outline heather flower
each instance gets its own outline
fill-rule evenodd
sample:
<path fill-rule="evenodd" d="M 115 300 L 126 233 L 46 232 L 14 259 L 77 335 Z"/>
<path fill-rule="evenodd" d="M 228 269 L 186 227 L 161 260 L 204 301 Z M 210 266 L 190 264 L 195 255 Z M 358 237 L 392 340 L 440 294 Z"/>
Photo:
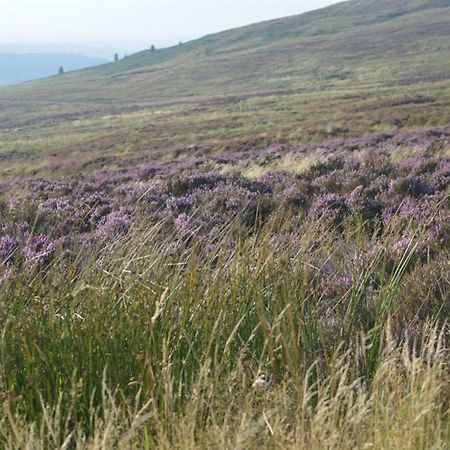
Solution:
<path fill-rule="evenodd" d="M 123 211 L 118 211 L 110 214 L 105 218 L 98 228 L 96 232 L 98 236 L 102 238 L 106 238 L 115 236 L 126 233 L 132 225 L 132 220 L 129 214 Z"/>
<path fill-rule="evenodd" d="M 414 248 L 414 252 L 417 253 L 419 241 L 417 237 L 410 231 L 406 231 L 403 235 L 399 236 L 395 241 L 391 243 L 389 250 L 391 255 L 396 257 L 400 257 L 404 255 L 406 251 L 412 251 Z"/>
<path fill-rule="evenodd" d="M 181 177 L 174 177 L 169 180 L 168 187 L 168 191 L 173 195 L 180 197 L 187 194 L 193 190 L 200 188 L 211 189 L 221 182 L 225 180 L 223 176 L 217 174 L 211 173 L 192 173 L 187 176 Z"/>
<path fill-rule="evenodd" d="M 366 250 L 360 251 L 355 252 L 352 257 L 352 261 L 356 268 L 360 270 L 364 270 L 368 268 L 375 257 L 378 253 L 382 252 L 384 248 L 379 244 L 374 246 L 373 246 Z"/>
<path fill-rule="evenodd" d="M 312 217 L 319 218 L 323 220 L 328 223 L 331 223 L 335 225 L 339 225 L 342 221 L 349 210 L 347 205 L 343 197 L 337 194 L 332 193 L 330 194 L 322 194 L 317 197 L 314 202 L 311 209 L 311 213 Z"/>
<path fill-rule="evenodd" d="M 382 212 L 382 222 L 384 226 L 387 226 L 391 221 L 394 217 L 396 212 L 395 208 L 384 208 Z"/>
<path fill-rule="evenodd" d="M 63 198 L 53 198 L 46 200 L 43 205 L 43 207 L 44 211 L 48 212 L 59 211 L 70 211 L 73 209 L 70 203 L 67 199 Z"/>
<path fill-rule="evenodd" d="M 450 184 L 450 158 L 440 163 L 434 172 L 432 172 L 429 178 L 430 185 L 435 189 L 439 191 L 443 191 L 447 189 Z"/>
<path fill-rule="evenodd" d="M 109 203 L 105 203 L 101 202 L 89 210 L 89 214 L 85 217 L 91 225 L 96 225 L 102 223 L 105 219 L 112 211 L 112 207 Z"/>
<path fill-rule="evenodd" d="M 13 197 L 8 200 L 8 207 L 9 211 L 13 211 L 19 209 L 22 203 L 22 199 L 18 197 Z"/>
<path fill-rule="evenodd" d="M 0 238 L 0 262 L 4 262 L 8 260 L 17 248 L 18 247 L 18 243 L 17 239 L 11 236 L 7 235 Z"/>
<path fill-rule="evenodd" d="M 130 211 L 139 210 L 150 223 L 162 222 L 170 224 L 162 233 L 174 233 L 174 243 L 197 232 L 203 236 L 202 245 L 212 241 L 223 227 L 232 224 L 231 233 L 253 231 L 255 224 L 262 225 L 279 206 L 284 212 L 282 227 L 276 224 L 269 244 L 282 249 L 299 242 L 298 237 L 313 221 L 320 220 L 325 226 L 336 225 L 341 232 L 347 215 L 357 215 L 365 220 L 366 231 L 376 231 L 379 216 L 392 232 L 405 233 L 409 228 L 420 234 L 417 249 L 429 252 L 449 242 L 449 200 L 445 200 L 450 184 L 450 159 L 441 156 L 440 146 L 450 135 L 450 129 L 432 129 L 416 132 L 393 132 L 346 140 L 334 139 L 315 149 L 308 145 L 266 145 L 257 140 L 227 143 L 219 156 L 207 148 L 198 148 L 185 158 L 168 161 L 152 161 L 143 166 L 99 172 L 95 174 L 51 180 L 37 179 L 26 182 L 29 193 L 15 198 L 3 193 L 0 204 L 0 234 L 4 236 L 2 253 L 7 254 L 11 239 L 25 242 L 32 229 L 34 235 L 70 236 L 73 243 L 88 237 L 81 233 L 98 237 L 115 236 L 128 230 L 132 222 Z M 259 164 L 263 166 L 285 157 L 282 162 L 299 161 L 312 150 L 317 152 L 319 162 L 300 175 L 285 171 L 272 171 L 255 180 L 238 175 L 240 170 Z M 399 163 L 392 160 L 388 152 L 382 149 L 387 145 L 391 150 L 397 146 L 405 149 L 411 144 L 424 153 Z M 210 171 L 224 163 L 233 169 L 234 176 Z M 326 252 L 327 242 L 313 235 L 317 242 L 312 253 Z M 400 252 L 402 243 L 392 247 Z M 358 160 L 353 153 L 358 151 Z"/>
<path fill-rule="evenodd" d="M 309 201 L 307 196 L 295 185 L 292 185 L 287 187 L 279 194 L 278 198 L 280 201 L 288 206 L 291 206 L 297 208 L 302 208 L 308 206 Z"/>
<path fill-rule="evenodd" d="M 214 173 L 193 173 L 188 176 L 189 189 L 195 189 L 200 187 L 204 187 L 211 188 L 215 186 L 220 182 L 224 181 L 224 177 L 222 175 Z"/>
<path fill-rule="evenodd" d="M 379 216 L 382 210 L 381 204 L 377 201 L 367 196 L 362 186 L 358 186 L 347 196 L 345 201 L 349 208 L 352 213 L 360 214 L 364 219 L 372 219 L 377 216 Z"/>
<path fill-rule="evenodd" d="M 413 197 L 421 197 L 425 195 L 429 195 L 433 193 L 433 189 L 422 181 L 420 178 L 412 175 L 410 175 L 404 178 L 400 178 L 391 181 L 389 185 L 389 189 L 391 192 L 403 195 L 409 195 Z"/>
<path fill-rule="evenodd" d="M 351 156 L 347 157 L 337 156 L 339 157 L 329 158 L 323 161 L 321 161 L 313 165 L 308 171 L 307 176 L 312 179 L 316 179 L 322 176 L 327 176 L 332 173 L 336 174 L 343 170 L 352 171 L 358 171 L 360 166 L 359 161 Z"/>
<path fill-rule="evenodd" d="M 175 229 L 179 234 L 179 235 L 183 237 L 190 236 L 194 234 L 202 228 L 202 222 L 193 218 L 189 216 L 185 213 L 181 213 L 174 219 L 174 223 Z"/>
<path fill-rule="evenodd" d="M 35 265 L 37 264 L 46 265 L 50 262 L 54 252 L 56 248 L 56 242 L 46 235 L 39 235 L 32 238 L 26 247 L 25 252 L 25 256 L 26 262 L 30 265 Z"/>
<path fill-rule="evenodd" d="M 188 211 L 192 208 L 193 204 L 192 199 L 187 196 L 181 197 L 175 197 L 173 196 L 168 199 L 167 198 L 166 204 L 167 208 L 173 212 L 180 213 Z"/>
<path fill-rule="evenodd" d="M 244 223 L 250 226 L 254 224 L 257 212 L 261 214 L 261 217 L 267 214 L 267 205 L 262 205 L 263 196 L 233 182 L 220 183 L 212 190 L 200 188 L 192 192 L 189 199 L 195 209 L 195 217 L 206 225 L 211 231 L 214 226 L 232 223 L 234 219 L 238 218 Z"/>

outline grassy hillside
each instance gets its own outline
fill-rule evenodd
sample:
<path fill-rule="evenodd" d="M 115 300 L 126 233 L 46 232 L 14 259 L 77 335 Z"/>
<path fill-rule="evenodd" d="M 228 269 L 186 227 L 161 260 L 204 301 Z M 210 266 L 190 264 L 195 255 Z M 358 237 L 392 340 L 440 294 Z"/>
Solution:
<path fill-rule="evenodd" d="M 173 450 L 234 449 L 289 450 L 359 449 L 450 450 L 450 327 L 450 90 L 448 36 L 449 1 L 371 1 L 347 2 L 298 17 L 282 19 L 210 36 L 172 49 L 137 54 L 117 63 L 0 91 L 0 449 Z"/>
<path fill-rule="evenodd" d="M 450 2 L 433 0 L 359 1 L 355 0 L 297 16 L 262 23 L 220 33 L 168 49 L 141 52 L 115 63 L 0 90 L 0 172 L 1 176 L 58 174 L 138 164 L 163 157 L 169 158 L 192 147 L 205 147 L 219 151 L 230 145 L 237 146 L 256 139 L 262 145 L 280 142 L 317 144 L 326 139 L 392 131 L 396 129 L 446 125 L 450 119 Z"/>
<path fill-rule="evenodd" d="M 266 90 L 317 87 L 327 85 L 346 85 L 402 82 L 431 77 L 447 77 L 450 72 L 450 5 L 449 1 L 383 0 L 346 2 L 307 14 L 262 23 L 213 35 L 179 46 L 153 52 L 149 50 L 133 55 L 115 64 L 104 65 L 98 68 L 30 84 L 23 89 L 11 91 L 11 95 L 21 98 L 31 95 L 36 99 L 48 100 L 49 96 L 61 100 L 116 100 L 136 101 L 261 91 Z"/>

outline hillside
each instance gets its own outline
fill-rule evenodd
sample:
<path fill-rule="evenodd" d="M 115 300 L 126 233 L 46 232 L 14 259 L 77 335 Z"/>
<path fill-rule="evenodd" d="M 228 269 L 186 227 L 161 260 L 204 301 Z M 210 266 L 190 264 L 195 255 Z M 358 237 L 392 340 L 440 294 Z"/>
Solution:
<path fill-rule="evenodd" d="M 48 99 L 50 89 L 52 99 L 80 101 L 84 97 L 97 100 L 135 101 L 211 95 L 220 95 L 260 91 L 340 85 L 371 84 L 400 82 L 407 83 L 417 80 L 448 77 L 450 68 L 450 0 L 366 0 L 362 1 L 354 0 L 305 14 L 257 24 L 208 36 L 179 46 L 152 52 L 148 50 L 131 56 L 117 63 L 28 85 L 10 93 L 23 98 Z M 74 91 L 74 84 L 80 87 Z"/>
<path fill-rule="evenodd" d="M 321 10 L 224 32 L 168 49 L 143 52 L 109 64 L 0 90 L 0 450 L 30 449 L 145 450 L 258 449 L 296 450 L 353 449 L 450 450 L 450 29 L 450 1 L 356 0 Z M 108 8 L 108 20 L 124 18 Z"/>
<path fill-rule="evenodd" d="M 393 130 L 447 125 L 450 121 L 450 0 L 353 0 L 301 15 L 261 23 L 212 35 L 171 48 L 137 53 L 117 62 L 24 84 L 0 89 L 0 172 L 3 176 L 22 175 L 55 174 L 141 164 L 149 159 L 172 158 L 190 148 L 208 152 L 251 145 L 256 141 L 261 146 L 282 142 L 295 143 L 319 143 L 326 139 L 356 137 L 364 134 L 389 132 Z"/>
<path fill-rule="evenodd" d="M 58 72 L 59 67 L 63 66 L 65 71 L 72 71 L 106 63 L 105 59 L 89 57 L 82 55 L 38 53 L 6 53 L 0 52 L 0 85 L 13 84 L 50 76 Z"/>

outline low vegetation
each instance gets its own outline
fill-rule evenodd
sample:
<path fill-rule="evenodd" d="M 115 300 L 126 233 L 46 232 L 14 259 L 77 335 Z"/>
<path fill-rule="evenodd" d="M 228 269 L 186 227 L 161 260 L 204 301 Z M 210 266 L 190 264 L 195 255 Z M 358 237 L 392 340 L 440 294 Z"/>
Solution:
<path fill-rule="evenodd" d="M 449 313 L 450 309 L 450 130 L 449 25 L 447 0 L 362 0 L 342 3 L 304 16 L 277 20 L 215 35 L 171 48 L 150 50 L 92 69 L 0 91 L 0 448 L 11 449 L 305 449 L 450 449 Z"/>
<path fill-rule="evenodd" d="M 207 147 L 218 152 L 231 143 L 256 140 L 269 144 L 319 144 L 330 138 L 350 138 L 369 134 L 421 129 L 425 127 L 446 126 L 450 123 L 450 28 L 448 19 L 450 6 L 446 0 L 356 0 L 337 4 L 308 14 L 275 20 L 213 35 L 166 49 L 150 49 L 109 64 L 0 90 L 0 177 L 68 175 L 76 171 L 85 173 L 131 166 L 170 157 L 175 152 L 188 150 L 191 146 Z"/>
<path fill-rule="evenodd" d="M 27 188 L 28 195 L 4 194 L 1 212 L 0 369 L 2 414 L 0 424 L 2 445 L 8 448 L 257 448 L 447 448 L 450 439 L 448 349 L 450 227 L 449 206 L 450 171 L 445 130 L 432 129 L 417 135 L 384 136 L 330 143 L 320 158 L 300 173 L 273 170 L 274 163 L 294 151 L 282 147 L 259 150 L 262 175 L 249 179 L 238 172 L 251 169 L 249 151 L 164 162 L 88 176 L 8 182 L 11 193 Z M 405 158 L 404 146 L 415 149 Z"/>

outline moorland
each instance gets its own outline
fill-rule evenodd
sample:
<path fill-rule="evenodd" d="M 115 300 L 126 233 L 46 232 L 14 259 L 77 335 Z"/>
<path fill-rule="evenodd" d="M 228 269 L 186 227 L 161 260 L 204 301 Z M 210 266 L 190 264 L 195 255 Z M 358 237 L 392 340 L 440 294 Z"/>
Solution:
<path fill-rule="evenodd" d="M 231 30 L 166 49 L 150 49 L 106 65 L 0 89 L 0 403 L 0 443 L 5 448 L 130 448 L 429 449 L 447 449 L 450 441 L 449 393 L 450 227 L 450 3 L 446 0 L 364 0 L 341 3 L 314 12 Z"/>

